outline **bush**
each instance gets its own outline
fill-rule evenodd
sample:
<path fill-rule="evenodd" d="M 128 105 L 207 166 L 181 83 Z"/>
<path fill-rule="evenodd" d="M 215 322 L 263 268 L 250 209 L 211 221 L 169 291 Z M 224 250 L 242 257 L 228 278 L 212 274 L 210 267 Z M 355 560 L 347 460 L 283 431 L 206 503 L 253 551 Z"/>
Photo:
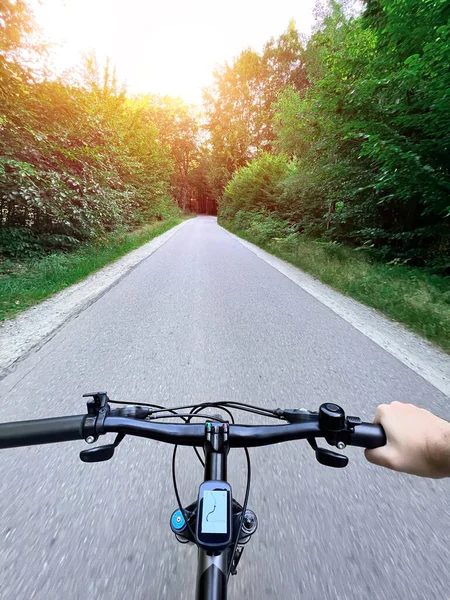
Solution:
<path fill-rule="evenodd" d="M 286 158 L 282 155 L 275 156 L 267 153 L 262 153 L 259 157 L 244 167 L 236 171 L 226 188 L 219 206 L 220 215 L 225 219 L 233 219 L 237 212 L 241 210 L 266 211 L 275 211 L 277 206 L 282 187 L 282 183 L 288 174 L 290 168 Z"/>
<path fill-rule="evenodd" d="M 288 238 L 292 239 L 296 235 L 288 221 L 282 219 L 278 219 L 273 215 L 267 211 L 262 210 L 258 212 L 252 211 L 239 210 L 236 214 L 233 219 L 226 220 L 221 217 L 220 221 L 235 231 L 248 233 L 253 239 L 257 240 L 257 243 L 263 244 L 274 241 L 280 241 Z"/>

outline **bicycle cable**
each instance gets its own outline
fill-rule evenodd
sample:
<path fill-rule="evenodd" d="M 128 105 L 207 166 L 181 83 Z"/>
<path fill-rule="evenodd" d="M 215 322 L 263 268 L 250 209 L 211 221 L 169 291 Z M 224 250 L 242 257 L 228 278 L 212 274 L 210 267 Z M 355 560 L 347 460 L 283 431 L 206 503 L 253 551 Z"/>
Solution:
<path fill-rule="evenodd" d="M 230 559 L 229 564 L 227 575 L 227 580 L 228 582 L 231 573 L 233 562 L 234 557 L 236 553 L 240 538 L 241 531 L 243 526 L 249 496 L 251 480 L 251 467 L 250 456 L 248 450 L 248 448 L 244 448 L 246 456 L 247 462 L 247 482 L 245 495 L 244 502 L 242 506 L 242 510 L 241 517 L 239 525 L 238 532 L 233 548 Z"/>

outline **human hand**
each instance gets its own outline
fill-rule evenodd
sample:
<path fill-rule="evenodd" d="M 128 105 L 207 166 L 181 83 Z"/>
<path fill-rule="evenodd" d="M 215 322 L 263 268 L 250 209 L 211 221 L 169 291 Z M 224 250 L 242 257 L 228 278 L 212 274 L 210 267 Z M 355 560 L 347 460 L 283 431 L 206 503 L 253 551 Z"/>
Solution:
<path fill-rule="evenodd" d="M 428 411 L 410 404 L 393 402 L 389 405 L 383 404 L 378 407 L 373 422 L 383 425 L 388 442 L 385 446 L 373 449 L 366 449 L 365 454 L 368 461 L 394 470 L 424 477 L 439 478 L 450 476 L 450 423 L 434 415 Z"/>

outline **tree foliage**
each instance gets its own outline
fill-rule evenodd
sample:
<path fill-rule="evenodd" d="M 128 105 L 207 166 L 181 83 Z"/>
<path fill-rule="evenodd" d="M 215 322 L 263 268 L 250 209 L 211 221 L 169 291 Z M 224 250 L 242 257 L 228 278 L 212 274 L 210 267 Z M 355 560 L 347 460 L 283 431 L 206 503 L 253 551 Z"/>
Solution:
<path fill-rule="evenodd" d="M 225 219 L 232 217 L 240 211 L 273 212 L 277 209 L 282 183 L 286 178 L 289 168 L 284 155 L 275 156 L 269 153 L 261 153 L 259 157 L 253 161 L 249 165 L 238 170 L 228 184 L 225 190 L 223 202 L 220 206 L 221 214 Z"/>
<path fill-rule="evenodd" d="M 361 14 L 354 16 L 334 1 L 325 13 L 322 22 L 310 39 L 302 55 L 308 86 L 306 93 L 286 84 L 274 105 L 273 127 L 276 137 L 272 151 L 286 153 L 290 158 L 292 167 L 280 186 L 278 200 L 272 210 L 279 217 L 288 219 L 299 231 L 340 241 L 365 248 L 385 259 L 425 265 L 444 272 L 450 270 L 450 171 L 450 5 L 444 0 L 370 0 Z M 231 204 L 226 194 L 222 205 L 229 217 Z"/>
<path fill-rule="evenodd" d="M 195 109 L 185 104 L 179 98 L 175 99 L 168 96 L 161 97 L 153 95 L 146 98 L 147 106 L 147 116 L 150 122 L 154 122 L 158 129 L 158 139 L 166 147 L 172 158 L 174 166 L 172 181 L 175 199 L 183 210 L 189 209 L 194 186 L 192 180 L 194 170 L 198 167 L 200 155 L 199 142 L 199 117 Z"/>
<path fill-rule="evenodd" d="M 215 71 L 212 84 L 205 92 L 204 116 L 176 99 L 152 95 L 130 98 L 120 86 L 110 63 L 99 65 L 94 55 L 89 55 L 77 73 L 55 81 L 33 67 L 33 57 L 45 51 L 37 35 L 31 11 L 23 0 L 0 0 L 0 245 L 10 248 L 65 247 L 122 227 L 132 227 L 180 208 L 214 212 L 214 202 L 220 201 L 220 214 L 227 218 L 270 219 L 294 232 L 349 244 L 389 261 L 409 263 L 448 273 L 450 269 L 450 6 L 447 0 L 366 0 L 359 13 L 353 0 L 322 0 L 315 9 L 319 20 L 308 41 L 303 39 L 292 21 L 282 35 L 267 42 L 259 52 L 248 49 Z"/>
<path fill-rule="evenodd" d="M 101 66 L 93 53 L 85 57 L 83 64 L 63 79 L 49 79 L 31 68 L 33 57 L 43 49 L 35 43 L 32 14 L 23 1 L 3 1 L 0 5 L 0 170 L 0 250 L 5 254 L 23 256 L 54 248 L 69 248 L 87 240 L 121 228 L 135 227 L 148 221 L 164 218 L 177 211 L 173 196 L 184 209 L 191 192 L 180 198 L 180 189 L 189 184 L 185 180 L 191 169 L 196 148 L 197 122 L 183 103 L 167 98 L 163 100 L 155 97 L 131 98 L 117 81 L 114 69 L 108 61 Z"/>
<path fill-rule="evenodd" d="M 209 143 L 213 150 L 211 163 L 210 184 L 216 195 L 220 195 L 234 171 L 243 166 L 262 151 L 271 151 L 275 137 L 272 126 L 273 106 L 279 92 L 289 84 L 299 91 L 306 86 L 306 79 L 302 57 L 303 48 L 301 39 L 292 21 L 287 30 L 276 40 L 272 39 L 267 42 L 260 53 L 246 48 L 229 66 L 228 62 L 214 72 L 214 83 L 204 93 L 206 120 L 206 129 L 209 134 Z"/>

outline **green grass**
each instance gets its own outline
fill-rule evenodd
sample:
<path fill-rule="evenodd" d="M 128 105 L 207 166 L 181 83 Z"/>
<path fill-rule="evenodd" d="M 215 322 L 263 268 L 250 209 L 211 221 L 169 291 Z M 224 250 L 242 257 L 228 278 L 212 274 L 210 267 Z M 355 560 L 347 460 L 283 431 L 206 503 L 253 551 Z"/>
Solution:
<path fill-rule="evenodd" d="M 241 230 L 236 230 L 230 222 L 220 221 L 222 225 L 239 236 L 259 246 L 278 257 L 291 263 L 345 294 L 367 305 L 377 309 L 394 320 L 402 323 L 415 332 L 438 345 L 443 350 L 450 354 L 450 278 L 431 274 L 421 269 L 384 264 L 371 261 L 360 253 L 344 246 L 312 240 L 295 236 L 286 239 L 280 238 L 275 239 Z"/>
<path fill-rule="evenodd" d="M 74 253 L 57 253 L 41 258 L 15 264 L 11 272 L 0 274 L 0 320 L 12 317 L 17 313 L 69 286 L 83 279 L 94 272 L 170 229 L 180 223 L 182 219 L 174 217 L 167 220 L 145 226 L 133 232 L 111 234 L 93 244 L 87 245 Z"/>

